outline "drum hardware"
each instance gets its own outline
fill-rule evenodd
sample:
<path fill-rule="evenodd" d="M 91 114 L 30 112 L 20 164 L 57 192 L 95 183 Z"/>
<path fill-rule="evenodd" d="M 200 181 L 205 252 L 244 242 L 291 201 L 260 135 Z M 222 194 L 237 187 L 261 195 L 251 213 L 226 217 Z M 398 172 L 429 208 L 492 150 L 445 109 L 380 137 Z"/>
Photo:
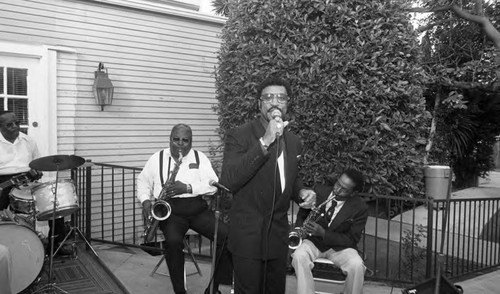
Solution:
<path fill-rule="evenodd" d="M 44 175 L 40 172 L 32 169 L 28 172 L 15 176 L 8 180 L 4 182 L 0 183 L 0 190 L 13 186 L 19 186 L 24 185 L 37 180 L 41 178 Z"/>
<path fill-rule="evenodd" d="M 86 161 L 82 158 L 74 155 L 54 155 L 35 159 L 29 163 L 30 168 L 43 171 L 56 171 L 56 180 L 51 184 L 53 188 L 52 191 L 54 197 L 52 202 L 52 220 L 56 220 L 56 210 L 58 203 L 57 195 L 58 193 L 58 185 L 59 181 L 58 174 L 60 170 L 71 169 L 75 168 L 81 165 Z M 59 249 L 70 234 L 68 234 L 55 253 L 54 251 L 54 243 L 55 221 L 52 222 L 50 241 L 50 250 L 51 250 L 49 258 L 49 275 L 47 284 L 33 293 L 43 292 L 47 289 L 54 290 L 64 293 L 68 293 L 56 285 L 56 283 L 52 282 L 53 276 L 53 258 L 55 254 Z M 89 244 L 86 238 L 85 241 Z M 82 233 L 77 229 L 80 234 Z M 71 233 L 74 230 L 70 230 Z"/>

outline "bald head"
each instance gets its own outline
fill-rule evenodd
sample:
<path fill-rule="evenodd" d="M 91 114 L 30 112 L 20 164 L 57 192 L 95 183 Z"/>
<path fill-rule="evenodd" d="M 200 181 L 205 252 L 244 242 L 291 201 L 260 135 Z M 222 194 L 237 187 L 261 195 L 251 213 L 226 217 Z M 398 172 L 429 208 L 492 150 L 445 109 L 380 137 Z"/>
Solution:
<path fill-rule="evenodd" d="M 192 145 L 192 130 L 188 125 L 184 124 L 176 124 L 172 129 L 170 137 L 170 151 L 172 156 L 177 159 L 180 151 L 182 153 L 183 157 L 187 155 L 191 149 Z"/>
<path fill-rule="evenodd" d="M 20 125 L 19 121 L 16 116 L 15 113 L 8 111 L 4 111 L 0 112 L 0 131 L 4 138 L 9 141 L 13 143 L 17 138 L 19 135 L 20 129 Z"/>

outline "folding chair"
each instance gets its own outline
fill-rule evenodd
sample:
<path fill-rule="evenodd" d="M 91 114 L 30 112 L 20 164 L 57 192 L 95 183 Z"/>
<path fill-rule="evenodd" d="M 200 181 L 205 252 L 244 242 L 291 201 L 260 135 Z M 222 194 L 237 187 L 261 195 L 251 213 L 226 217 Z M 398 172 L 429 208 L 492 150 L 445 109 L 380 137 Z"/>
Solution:
<path fill-rule="evenodd" d="M 197 270 L 197 272 L 186 274 L 186 267 L 184 267 L 184 281 L 186 281 L 186 277 L 189 276 L 193 275 L 197 273 L 201 276 L 202 276 L 202 272 L 201 271 L 194 255 L 191 249 L 188 237 L 199 234 L 194 231 L 190 229 L 189 229 L 185 236 L 184 241 L 184 245 L 195 266 Z M 165 261 L 165 255 L 164 257 L 163 253 L 161 258 L 150 274 L 151 278 L 156 273 L 161 275 L 170 276 L 168 275 L 170 274 L 166 273 L 157 272 L 158 268 L 160 267 L 161 263 Z M 167 273 L 168 271 L 168 266 L 167 268 Z"/>

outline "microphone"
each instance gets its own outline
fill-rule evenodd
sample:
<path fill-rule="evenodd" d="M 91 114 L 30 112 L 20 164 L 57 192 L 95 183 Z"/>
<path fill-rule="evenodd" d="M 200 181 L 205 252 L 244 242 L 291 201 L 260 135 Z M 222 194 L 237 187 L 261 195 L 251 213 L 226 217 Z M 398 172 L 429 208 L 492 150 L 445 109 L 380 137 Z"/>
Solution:
<path fill-rule="evenodd" d="M 282 118 L 282 114 L 281 110 L 276 108 L 271 113 L 271 117 L 276 120 L 277 118 L 281 119 Z M 277 125 L 280 130 L 283 126 L 283 125 L 280 121 Z M 278 137 L 280 136 L 279 132 L 277 132 L 276 135 L 276 137 Z"/>
<path fill-rule="evenodd" d="M 271 112 L 271 117 L 274 119 L 278 118 L 282 118 L 282 112 L 278 109 L 277 108 L 275 109 Z"/>
<path fill-rule="evenodd" d="M 228 188 L 221 184 L 213 180 L 210 180 L 209 183 L 209 185 L 216 187 L 223 190 L 227 192 L 231 192 Z"/>

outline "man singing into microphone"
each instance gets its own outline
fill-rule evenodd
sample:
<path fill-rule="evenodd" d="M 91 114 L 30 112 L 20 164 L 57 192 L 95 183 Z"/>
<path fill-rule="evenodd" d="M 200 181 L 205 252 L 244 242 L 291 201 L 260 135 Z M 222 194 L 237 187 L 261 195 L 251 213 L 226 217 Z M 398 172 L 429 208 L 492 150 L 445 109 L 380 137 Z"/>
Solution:
<path fill-rule="evenodd" d="M 151 218 L 152 200 L 158 197 L 165 182 L 167 201 L 171 207 L 171 214 L 167 219 L 159 222 L 159 226 L 165 236 L 165 256 L 173 288 L 176 294 L 186 293 L 184 277 L 184 237 L 189 228 L 212 240 L 214 239 L 215 225 L 215 218 L 213 212 L 209 210 L 206 202 L 201 195 L 213 195 L 218 189 L 212 184 L 217 182 L 217 176 L 208 158 L 202 152 L 192 149 L 192 130 L 187 124 L 177 124 L 172 129 L 170 136 L 170 148 L 159 151 L 151 156 L 138 177 L 137 186 L 137 197 L 143 207 L 143 212 L 146 217 Z M 221 255 L 218 266 L 216 266 L 214 283 L 215 293 L 220 293 L 217 289 L 219 283 L 231 284 L 232 271 L 229 253 L 224 245 L 227 237 L 227 226 L 221 222 L 218 227 L 217 248 L 217 256 Z M 204 293 L 209 293 L 208 287 Z"/>
<path fill-rule="evenodd" d="M 229 213 L 230 223 L 228 243 L 233 258 L 235 294 L 247 293 L 256 294 L 281 294 L 285 293 L 289 225 L 287 215 L 291 199 L 301 203 L 301 207 L 311 208 L 315 200 L 315 194 L 312 190 L 304 189 L 298 175 L 298 158 L 302 148 L 299 138 L 286 130 L 287 122 L 282 120 L 287 112 L 291 91 L 289 84 L 281 78 L 267 78 L 258 89 L 258 106 L 261 114 L 249 123 L 230 131 L 226 134 L 221 183 L 233 192 L 233 203 Z"/>

